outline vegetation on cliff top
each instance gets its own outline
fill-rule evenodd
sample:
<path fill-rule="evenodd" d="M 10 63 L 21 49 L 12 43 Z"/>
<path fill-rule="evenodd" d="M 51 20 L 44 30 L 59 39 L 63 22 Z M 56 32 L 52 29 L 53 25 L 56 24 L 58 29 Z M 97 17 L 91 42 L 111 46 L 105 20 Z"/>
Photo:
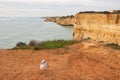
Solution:
<path fill-rule="evenodd" d="M 43 49 L 53 49 L 65 47 L 65 46 L 70 45 L 76 42 L 73 41 L 71 40 L 66 41 L 68 40 L 58 40 L 50 41 L 38 42 L 34 40 L 31 41 L 27 44 L 23 42 L 18 42 L 14 48 L 12 49 L 32 49 L 36 50 Z"/>
<path fill-rule="evenodd" d="M 86 11 L 80 12 L 77 14 L 86 13 L 96 13 L 109 14 L 120 14 L 120 10 L 116 10 L 118 11 L 109 12 L 111 11 Z"/>

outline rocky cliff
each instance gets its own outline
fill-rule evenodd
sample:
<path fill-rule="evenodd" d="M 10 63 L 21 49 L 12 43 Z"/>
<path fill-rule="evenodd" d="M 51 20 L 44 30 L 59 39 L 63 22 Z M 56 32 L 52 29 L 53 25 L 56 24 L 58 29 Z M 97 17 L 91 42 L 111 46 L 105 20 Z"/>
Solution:
<path fill-rule="evenodd" d="M 114 43 L 120 45 L 120 14 L 118 13 L 112 14 L 114 13 L 106 13 L 108 14 L 102 13 L 78 13 L 80 14 L 76 14 L 74 17 L 74 22 L 75 20 L 74 27 L 74 40 L 80 40 L 85 38 L 88 37 L 94 40 L 98 41 L 102 41 L 110 43 Z"/>
<path fill-rule="evenodd" d="M 45 22 L 46 21 L 50 22 L 54 22 L 60 25 L 65 26 L 73 26 L 74 24 L 74 19 L 73 18 L 75 17 L 71 16 L 64 16 L 62 17 L 50 17 L 46 18 Z"/>

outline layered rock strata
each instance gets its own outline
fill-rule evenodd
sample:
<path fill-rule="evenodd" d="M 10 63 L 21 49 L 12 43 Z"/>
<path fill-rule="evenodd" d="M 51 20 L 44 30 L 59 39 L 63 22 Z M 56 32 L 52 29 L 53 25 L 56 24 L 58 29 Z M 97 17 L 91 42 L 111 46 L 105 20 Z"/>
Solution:
<path fill-rule="evenodd" d="M 83 37 L 88 37 L 94 40 L 99 41 L 104 41 L 110 43 L 114 43 L 120 45 L 120 14 L 116 14 L 108 13 L 110 14 L 98 13 L 83 13 L 79 14 L 76 14 L 74 17 L 74 22 L 75 20 L 74 27 L 74 40 L 81 40 L 85 38 Z"/>

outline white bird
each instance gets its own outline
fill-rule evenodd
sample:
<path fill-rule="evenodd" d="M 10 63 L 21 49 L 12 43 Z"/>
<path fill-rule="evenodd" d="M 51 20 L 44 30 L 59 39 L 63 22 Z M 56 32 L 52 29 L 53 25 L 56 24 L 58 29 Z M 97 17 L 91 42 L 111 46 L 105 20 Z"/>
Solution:
<path fill-rule="evenodd" d="M 43 59 L 40 65 L 40 69 L 43 70 L 48 69 L 48 63 L 44 60 Z"/>

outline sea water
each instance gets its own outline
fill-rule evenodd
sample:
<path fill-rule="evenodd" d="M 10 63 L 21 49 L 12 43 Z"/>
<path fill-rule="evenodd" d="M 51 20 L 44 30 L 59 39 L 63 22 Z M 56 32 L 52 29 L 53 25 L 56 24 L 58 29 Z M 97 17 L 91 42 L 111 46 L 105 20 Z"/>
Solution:
<path fill-rule="evenodd" d="M 24 42 L 27 43 L 32 40 L 42 41 L 53 40 L 72 40 L 73 36 L 72 33 L 73 35 L 73 27 L 68 26 L 68 27 L 57 25 L 56 23 L 50 22 L 45 22 L 43 18 L 35 17 L 0 17 L 0 49 L 7 49 L 15 47 L 16 43 L 20 42 Z"/>

